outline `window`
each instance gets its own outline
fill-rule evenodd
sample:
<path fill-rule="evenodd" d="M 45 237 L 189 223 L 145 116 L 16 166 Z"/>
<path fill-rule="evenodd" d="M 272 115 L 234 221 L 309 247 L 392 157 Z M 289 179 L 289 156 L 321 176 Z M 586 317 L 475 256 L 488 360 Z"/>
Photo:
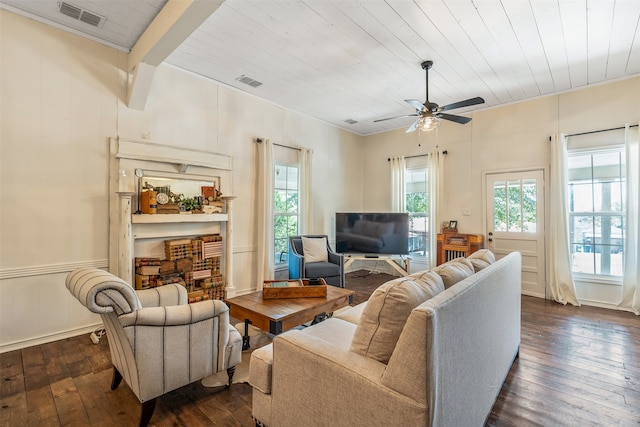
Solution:
<path fill-rule="evenodd" d="M 493 185 L 494 223 L 494 231 L 509 232 L 514 232 L 535 233 L 537 222 L 537 186 L 535 177 L 511 180 L 495 181 Z"/>
<path fill-rule="evenodd" d="M 421 256 L 428 256 L 428 221 L 429 205 L 427 176 L 428 178 L 427 168 L 405 169 L 405 208 L 409 215 L 409 246 L 408 250 L 409 254 Z"/>
<path fill-rule="evenodd" d="M 573 152 L 568 155 L 568 166 L 569 228 L 572 262 L 572 270 L 574 274 L 616 278 L 620 279 L 623 274 L 623 251 L 625 235 L 625 194 L 626 188 L 625 175 L 625 162 L 624 149 Z"/>
<path fill-rule="evenodd" d="M 288 255 L 289 235 L 299 235 L 298 223 L 299 225 L 299 182 L 298 178 L 299 174 L 299 167 L 295 166 L 276 164 L 274 170 L 275 175 L 274 180 L 274 247 L 275 265 L 288 263 Z"/>

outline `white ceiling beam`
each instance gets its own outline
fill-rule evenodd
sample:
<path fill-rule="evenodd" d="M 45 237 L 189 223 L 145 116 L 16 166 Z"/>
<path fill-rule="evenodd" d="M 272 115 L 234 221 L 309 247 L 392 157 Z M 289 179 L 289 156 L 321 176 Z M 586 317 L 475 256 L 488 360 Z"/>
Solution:
<path fill-rule="evenodd" d="M 181 44 L 213 13 L 220 7 L 224 0 L 169 0 L 135 44 L 128 56 L 128 69 L 129 75 L 127 99 L 129 108 L 143 110 L 150 90 L 155 68 L 159 65 Z M 131 71 L 135 71 L 132 76 Z"/>

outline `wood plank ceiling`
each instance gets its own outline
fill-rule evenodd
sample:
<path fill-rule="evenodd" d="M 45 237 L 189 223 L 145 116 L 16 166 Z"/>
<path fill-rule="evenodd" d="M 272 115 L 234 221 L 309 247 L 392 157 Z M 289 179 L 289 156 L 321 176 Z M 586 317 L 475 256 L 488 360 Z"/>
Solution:
<path fill-rule="evenodd" d="M 429 74 L 429 99 L 442 105 L 477 96 L 483 97 L 487 103 L 452 111 L 462 115 L 477 110 L 629 77 L 640 75 L 640 0 L 413 0 L 227 0 L 167 58 L 166 62 L 247 92 L 291 110 L 298 111 L 362 135 L 410 126 L 415 118 L 402 118 L 376 123 L 372 120 L 416 112 L 402 100 L 410 98 L 425 101 L 425 75 L 419 63 L 431 59 L 435 63 Z M 68 0 L 70 4 L 97 12 L 107 18 L 103 28 L 93 29 L 91 35 L 129 50 L 166 0 L 130 0 L 126 1 Z M 5 5 L 42 17 L 44 8 L 57 9 L 56 0 L 0 0 Z M 70 24 L 60 13 L 43 17 L 62 25 Z M 263 84 L 255 87 L 247 84 L 243 76 Z M 121 38 L 113 36 L 112 25 L 122 34 Z"/>

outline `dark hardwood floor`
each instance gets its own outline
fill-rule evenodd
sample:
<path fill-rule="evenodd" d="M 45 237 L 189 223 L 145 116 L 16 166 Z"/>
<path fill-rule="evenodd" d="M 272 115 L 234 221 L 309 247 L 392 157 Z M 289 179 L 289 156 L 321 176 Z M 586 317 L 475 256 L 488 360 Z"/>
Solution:
<path fill-rule="evenodd" d="M 522 339 L 520 357 L 513 365 L 487 422 L 487 426 L 640 426 L 640 318 L 629 313 L 584 306 L 580 307 L 565 306 L 531 297 L 522 297 Z M 6 353 L 0 355 L 0 422 L 2 426 L 70 425 L 135 426 L 139 416 L 140 404 L 124 382 L 116 391 L 110 391 L 111 367 L 107 339 L 103 338 L 97 346 L 86 335 Z M 251 411 L 251 387 L 246 384 L 235 384 L 229 389 L 206 390 L 197 382 L 160 397 L 150 425 L 163 426 L 252 426 Z M 356 290 L 355 302 L 365 299 L 377 286 L 391 277 L 383 274 L 364 276 L 356 272 L 350 274 L 346 286 Z"/>

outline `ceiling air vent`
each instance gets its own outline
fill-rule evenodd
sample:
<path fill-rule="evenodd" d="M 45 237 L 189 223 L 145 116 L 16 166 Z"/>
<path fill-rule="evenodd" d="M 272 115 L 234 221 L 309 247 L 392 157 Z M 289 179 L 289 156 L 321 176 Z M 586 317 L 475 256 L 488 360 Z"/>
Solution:
<path fill-rule="evenodd" d="M 345 123 L 352 125 L 357 123 L 359 122 L 355 120 L 350 118 L 351 119 L 344 120 Z"/>
<path fill-rule="evenodd" d="M 93 26 L 98 27 L 102 27 L 107 18 L 81 8 L 77 7 L 65 2 L 58 2 L 60 13 L 61 13 L 74 19 L 79 20 Z"/>
<path fill-rule="evenodd" d="M 263 84 L 262 83 L 258 81 L 244 75 L 240 75 L 236 80 L 248 85 L 254 87 L 254 88 L 259 86 Z"/>

